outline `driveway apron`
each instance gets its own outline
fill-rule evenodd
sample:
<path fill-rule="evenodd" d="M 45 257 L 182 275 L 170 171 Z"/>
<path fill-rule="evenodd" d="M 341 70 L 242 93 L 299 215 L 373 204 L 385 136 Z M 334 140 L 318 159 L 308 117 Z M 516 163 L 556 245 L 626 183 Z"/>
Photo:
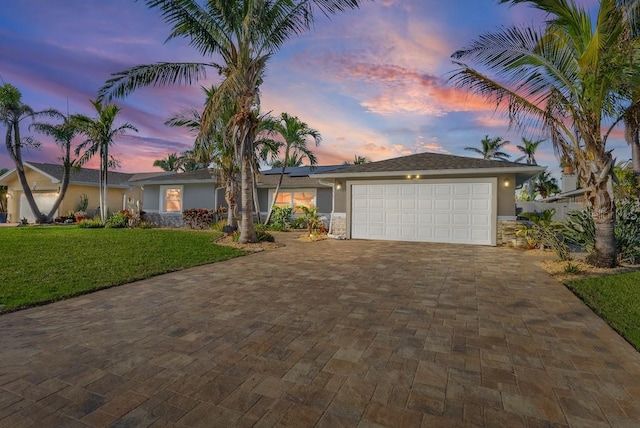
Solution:
<path fill-rule="evenodd" d="M 488 247 L 392 242 L 327 240 L 308 244 L 286 237 L 287 246 L 220 263 L 188 269 L 40 307 L 0 316 L 0 426 L 183 426 L 408 427 L 425 426 L 557 426 L 640 426 L 640 355 L 563 286 L 514 249 Z"/>

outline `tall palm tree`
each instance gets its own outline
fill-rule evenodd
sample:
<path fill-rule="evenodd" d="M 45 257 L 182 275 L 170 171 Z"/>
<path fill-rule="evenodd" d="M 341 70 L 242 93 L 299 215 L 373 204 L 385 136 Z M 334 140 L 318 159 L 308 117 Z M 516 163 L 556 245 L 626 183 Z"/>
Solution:
<path fill-rule="evenodd" d="M 507 153 L 500 150 L 507 145 L 511 142 L 504 140 L 500 137 L 490 138 L 487 134 L 481 141 L 481 149 L 474 147 L 465 147 L 464 151 L 465 150 L 474 152 L 481 155 L 483 159 L 490 160 L 508 160 L 511 156 Z"/>
<path fill-rule="evenodd" d="M 526 165 L 538 165 L 535 158 L 535 154 L 540 144 L 545 141 L 544 139 L 536 140 L 532 140 L 522 136 L 523 145 L 516 145 L 517 149 L 521 151 L 524 155 L 524 156 L 517 158 L 515 162 L 521 162 L 526 159 Z"/>
<path fill-rule="evenodd" d="M 7 197 L 6 197 L 8 189 L 7 186 L 0 186 L 0 213 L 6 213 L 8 209 L 7 204 Z M 0 176 L 4 175 L 9 170 L 5 168 L 0 168 Z"/>
<path fill-rule="evenodd" d="M 193 148 L 185 152 L 185 156 L 194 163 L 207 167 L 212 163 L 215 167 L 217 178 L 225 185 L 225 200 L 227 204 L 227 225 L 237 228 L 239 189 L 237 178 L 239 170 L 235 155 L 235 149 L 231 141 L 231 132 L 228 125 L 235 112 L 236 104 L 229 98 L 226 105 L 218 111 L 217 120 L 211 122 L 207 131 L 201 130 L 202 122 L 201 114 L 198 110 L 189 109 L 174 116 L 164 123 L 170 126 L 185 127 L 198 135 Z M 210 88 L 202 88 L 206 96 L 206 104 L 217 90 L 214 85 Z"/>
<path fill-rule="evenodd" d="M 614 0 L 600 0 L 597 16 L 593 16 L 584 8 L 569 0 L 500 0 L 501 3 L 525 3 L 547 14 L 546 26 L 542 29 L 527 27 L 513 27 L 486 34 L 476 40 L 468 47 L 453 54 L 457 68 L 451 78 L 458 87 L 486 96 L 509 118 L 512 125 L 522 128 L 543 128 L 550 137 L 559 156 L 569 156 L 574 162 L 579 174 L 586 184 L 587 199 L 592 210 L 596 231 L 595 249 L 588 260 L 597 266 L 614 266 L 617 262 L 614 230 L 615 210 L 611 172 L 614 162 L 613 156 L 606 146 L 607 140 L 615 125 L 621 121 L 631 105 L 625 91 L 640 82 L 640 72 L 635 44 L 627 42 L 629 21 Z M 472 61 L 480 67 L 475 68 L 463 61 Z"/>
<path fill-rule="evenodd" d="M 76 155 L 81 155 L 77 162 L 81 166 L 85 164 L 95 155 L 99 154 L 100 171 L 99 184 L 101 221 L 104 223 L 107 219 L 108 205 L 108 171 L 109 167 L 113 166 L 115 161 L 109 153 L 110 146 L 114 143 L 114 139 L 124 134 L 128 131 L 133 131 L 137 132 L 137 128 L 127 122 L 119 126 L 115 127 L 114 123 L 121 109 L 114 104 L 103 105 L 101 101 L 95 100 L 90 100 L 96 111 L 97 115 L 94 119 L 84 115 L 74 115 L 73 119 L 77 124 L 79 130 L 86 138 L 76 149 Z"/>
<path fill-rule="evenodd" d="M 205 2 L 194 0 L 146 0 L 147 7 L 159 10 L 166 22 L 173 27 L 168 39 L 184 38 L 210 62 L 190 63 L 160 63 L 138 66 L 115 74 L 100 91 L 100 96 L 117 97 L 126 96 L 138 88 L 146 86 L 162 86 L 170 84 L 190 84 L 204 77 L 206 70 L 212 68 L 223 77 L 215 96 L 211 98 L 203 115 L 203 128 L 207 130 L 210 121 L 214 121 L 226 98 L 230 97 L 236 102 L 237 111 L 230 123 L 236 155 L 241 162 L 242 211 L 240 243 L 255 242 L 257 239 L 253 225 L 253 173 L 252 169 L 253 145 L 258 128 L 259 92 L 268 60 L 292 36 L 309 30 L 313 20 L 316 5 L 326 14 L 357 7 L 362 0 L 209 0 Z"/>
<path fill-rule="evenodd" d="M 71 170 L 77 166 L 76 159 L 73 159 L 71 153 L 72 141 L 79 132 L 78 125 L 72 117 L 67 116 L 63 116 L 63 122 L 59 124 L 39 123 L 32 123 L 29 128 L 35 131 L 52 137 L 62 151 L 62 155 L 61 160 L 63 168 L 63 177 L 59 193 L 50 211 L 46 215 L 45 221 L 50 222 L 65 196 L 69 185 Z"/>
<path fill-rule="evenodd" d="M 29 106 L 22 102 L 22 95 L 16 87 L 8 83 L 6 83 L 0 86 L 0 124 L 6 125 L 6 137 L 5 144 L 7 151 L 15 166 L 17 175 L 25 197 L 34 216 L 39 222 L 43 222 L 46 217 L 42 215 L 38 207 L 26 177 L 22 155 L 22 149 L 31 149 L 39 147 L 39 143 L 31 137 L 22 138 L 20 132 L 20 124 L 25 119 L 32 119 L 42 116 L 57 118 L 62 116 L 57 110 L 51 109 L 36 112 Z"/>
<path fill-rule="evenodd" d="M 310 127 L 296 116 L 292 116 L 284 111 L 271 127 L 270 136 L 278 135 L 281 139 L 266 139 L 273 153 L 276 158 L 271 160 L 279 160 L 281 167 L 279 178 L 273 197 L 274 203 L 278 197 L 287 166 L 292 162 L 295 164 L 302 163 L 303 158 L 307 158 L 312 166 L 317 165 L 317 158 L 307 145 L 307 139 L 311 136 L 316 146 L 320 144 L 321 140 L 321 136 L 318 131 Z M 265 222 L 265 225 L 270 221 L 273 205 L 269 209 Z"/>
<path fill-rule="evenodd" d="M 183 156 L 179 155 L 175 152 L 168 154 L 166 158 L 158 159 L 154 161 L 153 166 L 161 168 L 163 171 L 172 172 L 176 172 L 181 170 L 183 162 Z"/>

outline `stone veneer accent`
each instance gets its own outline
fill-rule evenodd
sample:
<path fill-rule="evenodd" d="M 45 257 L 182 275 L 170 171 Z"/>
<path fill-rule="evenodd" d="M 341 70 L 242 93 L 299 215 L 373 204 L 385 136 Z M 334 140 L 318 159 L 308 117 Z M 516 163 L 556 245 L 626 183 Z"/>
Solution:
<path fill-rule="evenodd" d="M 145 215 L 145 220 L 153 223 L 160 227 L 183 227 L 184 225 L 183 217 L 182 213 L 150 213 L 146 212 Z"/>
<path fill-rule="evenodd" d="M 497 220 L 497 245 L 505 245 L 513 247 L 525 247 L 525 240 L 516 236 L 516 231 L 518 230 L 520 223 L 516 220 Z"/>
<path fill-rule="evenodd" d="M 328 234 L 338 237 L 347 237 L 347 228 L 346 213 L 335 213 L 335 212 L 331 214 L 331 226 Z"/>

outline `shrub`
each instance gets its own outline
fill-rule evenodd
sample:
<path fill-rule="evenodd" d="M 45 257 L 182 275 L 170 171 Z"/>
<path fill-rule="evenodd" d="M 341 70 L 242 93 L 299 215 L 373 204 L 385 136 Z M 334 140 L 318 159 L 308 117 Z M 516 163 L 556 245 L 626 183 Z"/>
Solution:
<path fill-rule="evenodd" d="M 183 211 L 183 219 L 184 223 L 192 229 L 205 229 L 210 228 L 211 225 L 216 222 L 216 211 L 208 209 L 189 209 Z"/>
<path fill-rule="evenodd" d="M 152 222 L 144 221 L 142 221 L 138 223 L 137 227 L 141 229 L 151 229 L 156 227 L 156 225 Z"/>
<path fill-rule="evenodd" d="M 310 234 L 315 233 L 321 233 L 324 229 L 324 224 L 320 218 L 317 212 L 317 208 L 309 208 L 305 206 L 299 206 L 303 213 L 302 219 L 303 218 L 305 225 L 307 229 Z"/>
<path fill-rule="evenodd" d="M 290 226 L 291 219 L 293 215 L 293 207 L 282 207 L 274 206 L 272 210 L 272 214 L 271 219 L 269 224 L 271 230 L 276 230 L 280 231 L 288 229 Z"/>
<path fill-rule="evenodd" d="M 77 223 L 77 226 L 80 228 L 94 229 L 95 228 L 101 228 L 105 227 L 99 219 L 84 219 Z"/>
<path fill-rule="evenodd" d="M 292 219 L 290 226 L 294 229 L 302 229 L 306 228 L 306 222 L 304 217 L 302 216 L 297 216 Z"/>
<path fill-rule="evenodd" d="M 262 223 L 254 223 L 254 228 L 256 232 L 256 233 L 261 232 L 265 232 L 269 229 L 268 226 Z"/>
<path fill-rule="evenodd" d="M 216 222 L 211 224 L 210 227 L 213 230 L 220 232 L 222 232 L 224 227 L 227 225 L 227 221 L 225 220 L 220 220 Z"/>
<path fill-rule="evenodd" d="M 570 259 L 569 251 L 563 235 L 560 231 L 562 227 L 562 223 L 553 221 L 552 218 L 556 211 L 552 209 L 545 210 L 540 213 L 524 213 L 519 215 L 529 221 L 522 224 L 516 232 L 517 236 L 525 238 L 528 244 L 533 249 L 536 245 L 541 248 L 550 248 L 556 255 L 561 260 L 565 261 Z"/>
<path fill-rule="evenodd" d="M 275 239 L 273 235 L 265 231 L 256 231 L 256 234 L 258 242 L 275 242 Z"/>
<path fill-rule="evenodd" d="M 626 200 L 616 202 L 616 213 L 615 230 L 616 244 L 619 262 L 636 263 L 640 260 L 640 206 L 637 202 Z M 594 253 L 595 249 L 595 227 L 590 208 L 583 211 L 574 211 L 567 214 L 567 220 L 563 227 L 562 231 L 567 241 L 578 246 L 590 255 Z"/>
<path fill-rule="evenodd" d="M 128 227 L 129 219 L 126 213 L 121 211 L 111 215 L 105 222 L 105 228 L 123 228 Z"/>

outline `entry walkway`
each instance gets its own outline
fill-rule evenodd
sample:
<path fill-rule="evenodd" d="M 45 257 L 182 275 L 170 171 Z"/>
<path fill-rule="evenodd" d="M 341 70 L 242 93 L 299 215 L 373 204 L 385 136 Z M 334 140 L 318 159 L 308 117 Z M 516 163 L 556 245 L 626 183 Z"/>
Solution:
<path fill-rule="evenodd" d="M 457 426 L 640 426 L 640 355 L 561 285 L 515 250 L 469 246 L 359 241 L 324 241 L 312 243 L 292 242 L 282 248 L 162 276 L 41 307 L 0 316 L 0 426 L 190 426 L 322 426 L 452 427 Z"/>

